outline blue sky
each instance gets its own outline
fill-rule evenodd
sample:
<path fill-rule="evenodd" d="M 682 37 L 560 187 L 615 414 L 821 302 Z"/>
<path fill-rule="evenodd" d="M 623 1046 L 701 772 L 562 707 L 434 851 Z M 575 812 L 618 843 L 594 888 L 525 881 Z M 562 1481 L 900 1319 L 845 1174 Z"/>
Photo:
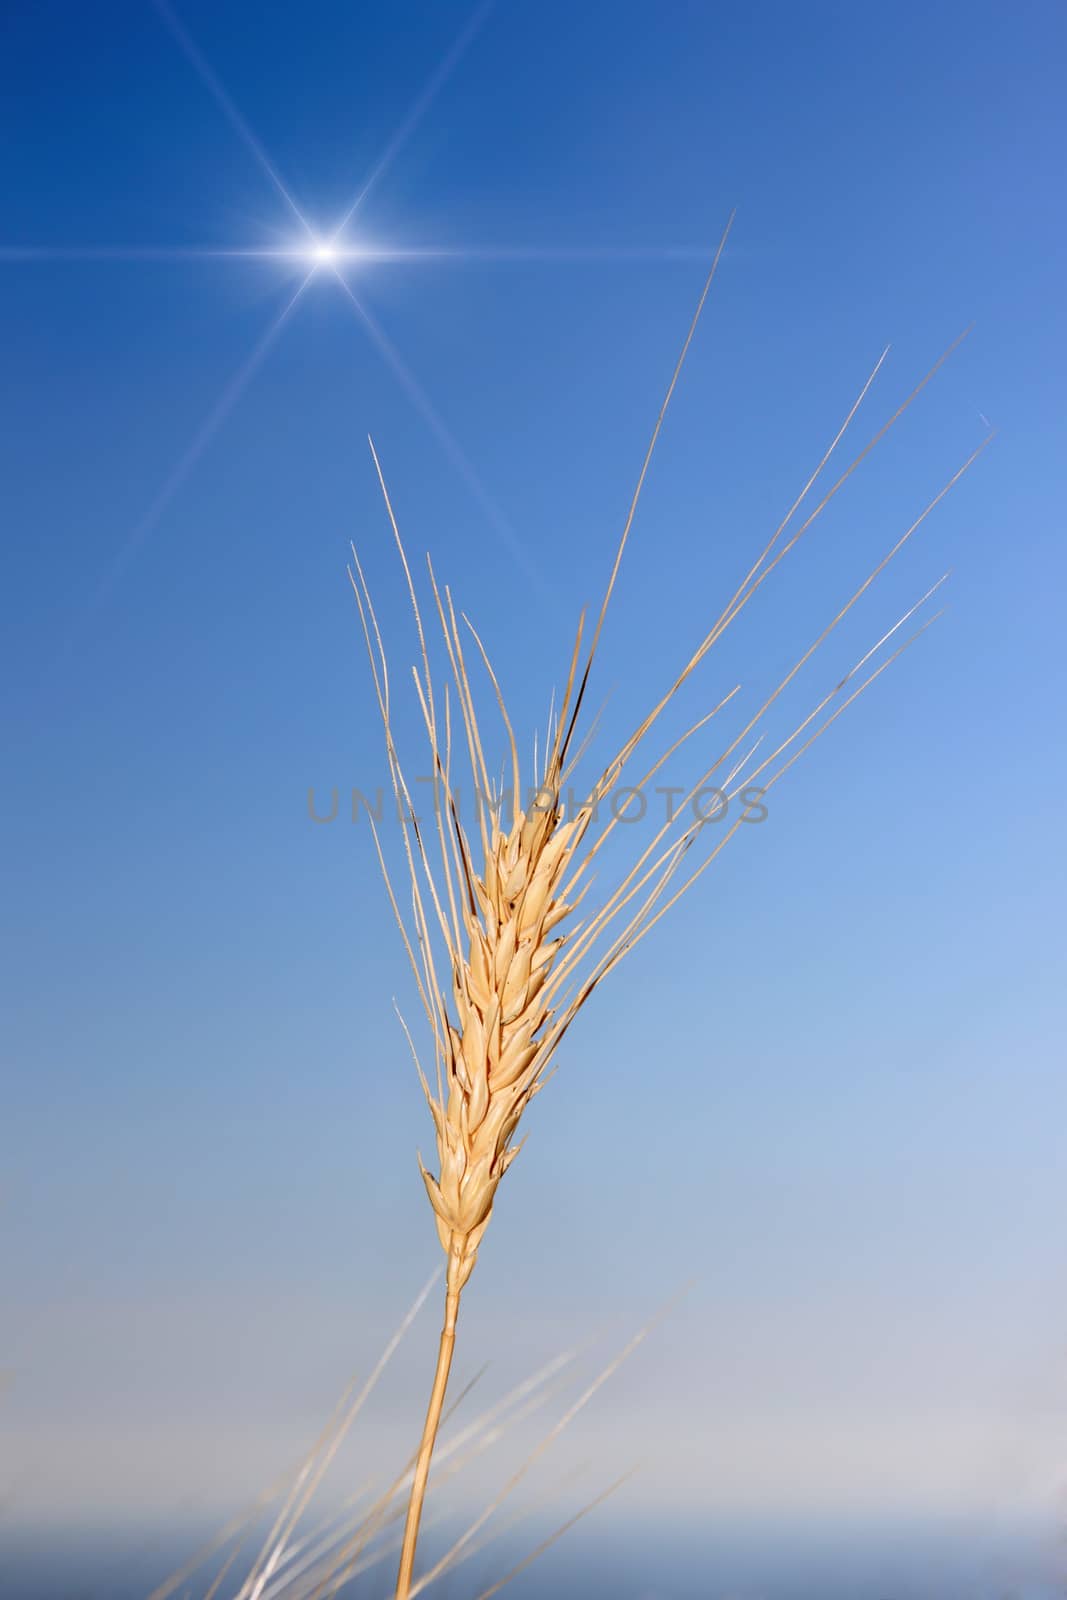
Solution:
<path fill-rule="evenodd" d="M 998 435 L 795 688 L 798 716 L 949 567 L 948 612 L 780 785 L 766 825 L 740 839 L 576 1029 L 503 1196 L 466 1313 L 472 1357 L 490 1344 L 531 1365 L 607 1316 L 631 1328 L 685 1276 L 698 1286 L 589 1435 L 608 1463 L 630 1445 L 651 1463 L 636 1500 L 698 1517 L 706 1507 L 1046 1505 L 1061 1474 L 1067 1331 L 1062 1214 L 1063 354 L 1063 12 L 1053 5 L 912 7 L 524 4 L 264 7 L 183 2 L 174 14 L 249 134 L 246 138 L 153 4 L 46 4 L 8 11 L 0 67 L 4 565 L 7 858 L 4 1228 L 21 1504 L 38 1510 L 175 1504 L 225 1422 L 215 1494 L 229 1498 L 312 1427 L 358 1356 L 375 1349 L 436 1258 L 413 1150 L 431 1139 L 390 1001 L 410 998 L 365 827 L 309 823 L 306 790 L 384 782 L 380 741 L 344 560 L 357 539 L 398 671 L 416 645 L 365 441 L 374 433 L 410 550 L 429 550 L 483 631 L 528 744 L 559 678 L 579 605 L 599 598 L 650 429 L 717 237 L 732 206 L 738 217 L 653 467 L 604 642 L 599 693 L 612 692 L 605 737 L 660 690 L 790 504 L 887 342 L 892 351 L 855 426 L 861 445 L 964 326 L 975 329 L 687 691 L 694 714 L 739 680 L 748 703 L 774 683 L 993 424 Z M 374 249 L 445 252 L 343 267 L 388 342 L 388 357 L 329 270 L 317 273 L 251 368 L 303 275 L 286 253 L 305 238 L 265 159 L 315 230 L 327 232 L 367 188 L 349 235 Z M 373 1425 L 399 1436 L 418 1406 L 398 1391 Z"/>

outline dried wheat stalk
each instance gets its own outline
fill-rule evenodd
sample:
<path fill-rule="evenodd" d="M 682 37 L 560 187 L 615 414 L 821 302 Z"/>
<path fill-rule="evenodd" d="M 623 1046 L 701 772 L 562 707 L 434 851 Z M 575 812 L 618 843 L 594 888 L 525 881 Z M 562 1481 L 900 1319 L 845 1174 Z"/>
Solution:
<path fill-rule="evenodd" d="M 550 719 L 543 760 L 537 770 L 538 804 L 522 806 L 521 764 L 504 697 L 480 639 L 465 617 L 462 621 L 490 682 L 506 735 L 511 772 L 511 793 L 492 783 L 461 630 L 449 588 L 440 588 L 428 560 L 429 586 L 452 682 L 437 696 L 423 618 L 381 466 L 371 444 L 384 501 L 404 570 L 419 637 L 421 667 L 412 672 L 433 762 L 434 837 L 419 823 L 394 742 L 387 657 L 369 590 L 355 550 L 350 574 L 367 645 L 402 829 L 411 900 L 410 924 L 402 913 L 375 830 L 378 858 L 434 1042 L 436 1084 L 432 1089 L 405 1026 L 434 1125 L 439 1165 L 436 1177 L 419 1162 L 447 1265 L 444 1319 L 432 1389 L 411 1492 L 396 1591 L 397 1600 L 408 1600 L 423 1498 L 451 1364 L 460 1297 L 474 1267 L 500 1182 L 521 1146 L 514 1142 L 526 1107 L 540 1089 L 562 1037 L 594 990 L 709 865 L 740 826 L 741 817 L 671 893 L 674 877 L 703 832 L 702 821 L 686 823 L 684 809 L 655 833 L 622 880 L 582 925 L 571 919 L 590 886 L 589 868 L 620 818 L 599 819 L 598 801 L 616 785 L 675 695 L 741 611 L 954 349 L 952 345 L 786 539 L 787 529 L 836 450 L 886 356 L 884 351 L 825 454 L 744 580 L 675 680 L 591 786 L 588 801 L 568 816 L 560 797 L 585 748 L 573 749 L 600 636 L 655 444 L 728 235 L 732 219 L 723 234 L 651 437 L 591 640 L 583 657 L 584 615 L 579 623 L 559 713 Z M 729 795 L 759 777 L 766 791 L 924 628 L 917 631 L 850 689 L 869 659 L 919 607 L 913 607 L 761 764 L 741 777 L 752 754 L 750 735 L 786 687 L 983 448 L 987 438 L 932 500 L 688 793 L 682 807 L 719 773 Z M 462 825 L 452 771 L 455 706 L 478 799 L 476 839 Z M 727 704 L 736 688 L 657 758 L 635 787 L 643 788 L 673 754 Z"/>

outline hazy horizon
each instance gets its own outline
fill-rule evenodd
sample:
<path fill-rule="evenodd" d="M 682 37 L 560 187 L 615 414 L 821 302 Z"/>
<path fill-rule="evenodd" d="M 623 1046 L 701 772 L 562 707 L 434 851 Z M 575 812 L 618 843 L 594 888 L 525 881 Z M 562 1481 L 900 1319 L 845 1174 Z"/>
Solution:
<path fill-rule="evenodd" d="M 758 1594 L 769 1600 L 800 1600 L 812 1594 L 844 1600 L 943 1600 L 947 1593 L 967 1594 L 968 1600 L 1002 1600 L 1006 1594 L 1029 1600 L 1054 1600 L 1063 1573 L 1058 1542 L 1050 1527 L 990 1530 L 949 1523 L 801 1524 L 769 1518 L 757 1522 L 674 1527 L 655 1521 L 623 1528 L 609 1519 L 574 1530 L 508 1584 L 520 1599 L 551 1594 L 559 1600 L 612 1594 L 631 1600 L 655 1600 L 667 1594 L 678 1600 L 735 1600 Z M 72 1536 L 48 1550 L 26 1539 L 5 1551 L 5 1570 L 19 1582 L 20 1600 L 68 1600 L 73 1582 L 79 1595 L 107 1593 L 109 1600 L 134 1600 L 178 1567 L 214 1529 L 196 1525 L 185 1528 L 152 1527 L 118 1535 Z M 522 1536 L 513 1533 L 472 1557 L 441 1582 L 442 1594 L 476 1594 L 520 1563 L 552 1528 L 536 1522 Z M 387 1560 L 367 1587 L 384 1595 L 390 1578 Z M 426 1556 L 438 1554 L 441 1536 L 427 1538 Z"/>

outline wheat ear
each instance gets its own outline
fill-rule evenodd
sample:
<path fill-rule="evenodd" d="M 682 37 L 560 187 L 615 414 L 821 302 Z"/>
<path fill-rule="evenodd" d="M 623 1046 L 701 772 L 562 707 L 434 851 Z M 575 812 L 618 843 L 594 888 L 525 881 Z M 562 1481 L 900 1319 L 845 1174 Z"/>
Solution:
<path fill-rule="evenodd" d="M 732 224 L 722 236 L 654 427 L 591 639 L 583 655 L 584 613 L 579 622 L 560 705 L 550 716 L 534 799 L 523 806 L 518 748 L 501 688 L 482 642 L 427 562 L 430 592 L 449 667 L 449 680 L 440 698 L 433 682 L 426 629 L 386 482 L 372 442 L 371 452 L 414 612 L 421 661 L 412 674 L 429 744 L 433 775 L 433 828 L 423 826 L 415 811 L 394 741 L 388 663 L 369 589 L 354 549 L 350 574 L 366 642 L 402 834 L 412 913 L 404 915 L 371 817 L 377 855 L 434 1044 L 434 1087 L 404 1026 L 434 1125 L 438 1162 L 436 1177 L 418 1160 L 447 1264 L 444 1314 L 431 1393 L 413 1475 L 395 1594 L 409 1600 L 422 1505 L 452 1362 L 461 1296 L 476 1262 L 499 1184 L 521 1147 L 514 1141 L 525 1109 L 544 1084 L 556 1049 L 592 992 L 710 864 L 740 824 L 668 895 L 675 875 L 702 834 L 702 823 L 663 826 L 584 926 L 571 919 L 593 883 L 588 868 L 620 818 L 599 821 L 599 802 L 621 777 L 682 685 L 870 452 L 909 407 L 960 340 L 951 345 L 783 543 L 778 544 L 842 440 L 883 361 L 883 353 L 820 461 L 742 584 L 661 699 L 603 768 L 585 803 L 568 815 L 561 802 L 562 789 L 586 747 L 572 751 L 604 621 L 658 436 Z M 756 745 L 745 750 L 749 736 L 777 698 L 976 457 L 978 450 L 946 483 L 692 788 L 683 806 L 721 769 L 727 787 L 738 784 Z M 839 696 L 874 651 L 857 664 L 758 768 L 768 789 L 921 631 L 921 627 L 842 701 Z M 512 787 L 491 783 L 467 655 L 487 673 L 506 736 Z M 452 773 L 454 743 L 463 743 L 477 798 L 476 840 L 462 823 Z M 656 759 L 638 788 L 732 699 L 735 688 Z M 777 759 L 835 698 L 838 707 L 780 765 Z"/>

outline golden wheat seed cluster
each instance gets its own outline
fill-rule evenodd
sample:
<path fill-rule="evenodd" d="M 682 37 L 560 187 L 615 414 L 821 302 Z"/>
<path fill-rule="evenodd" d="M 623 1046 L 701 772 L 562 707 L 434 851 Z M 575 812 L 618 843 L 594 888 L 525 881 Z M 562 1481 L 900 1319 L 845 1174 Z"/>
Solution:
<path fill-rule="evenodd" d="M 478 1246 L 489 1222 L 497 1186 L 520 1148 L 511 1143 L 525 1108 L 539 1087 L 545 1064 L 543 1031 L 551 1016 L 544 992 L 553 961 L 564 940 L 554 932 L 571 909 L 559 892 L 567 863 L 588 822 L 586 811 L 566 822 L 555 807 L 520 813 L 507 834 L 494 825 L 482 875 L 471 880 L 477 910 L 468 910 L 465 921 L 469 943 L 466 959 L 453 964 L 452 995 L 457 1021 L 443 1018 L 448 1092 L 444 1111 L 432 1102 L 440 1169 L 436 1180 L 422 1167 L 438 1230 L 458 1289 L 466 1283 L 475 1263 Z"/>

